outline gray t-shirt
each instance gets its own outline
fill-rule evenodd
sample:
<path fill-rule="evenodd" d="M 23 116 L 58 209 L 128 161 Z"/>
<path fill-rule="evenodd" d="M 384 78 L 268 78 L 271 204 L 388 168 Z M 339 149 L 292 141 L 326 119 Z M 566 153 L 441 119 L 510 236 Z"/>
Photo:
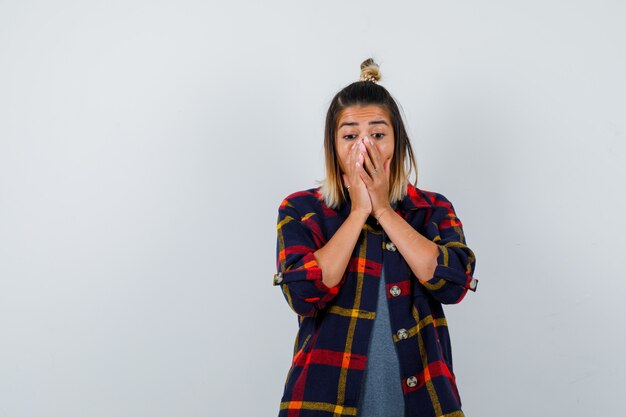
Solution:
<path fill-rule="evenodd" d="M 405 415 L 405 407 L 398 359 L 392 336 L 393 332 L 391 328 L 385 286 L 386 279 L 383 267 L 379 284 L 377 313 L 374 323 L 368 350 L 368 356 L 357 415 L 361 417 L 401 417 Z"/>

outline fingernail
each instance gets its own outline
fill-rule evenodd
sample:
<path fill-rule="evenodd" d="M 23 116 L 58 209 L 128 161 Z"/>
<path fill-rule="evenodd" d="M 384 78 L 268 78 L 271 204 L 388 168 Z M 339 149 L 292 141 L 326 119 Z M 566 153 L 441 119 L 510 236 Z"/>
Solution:
<path fill-rule="evenodd" d="M 369 138 L 369 137 L 366 136 L 364 139 L 364 141 L 368 143 L 369 145 L 371 142 Z"/>

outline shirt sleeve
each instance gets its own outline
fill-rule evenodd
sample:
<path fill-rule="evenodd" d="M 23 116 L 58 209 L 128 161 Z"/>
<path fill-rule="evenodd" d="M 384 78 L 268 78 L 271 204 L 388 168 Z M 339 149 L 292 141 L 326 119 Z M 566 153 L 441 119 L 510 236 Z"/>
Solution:
<path fill-rule="evenodd" d="M 277 228 L 277 251 L 276 260 L 277 272 L 274 276 L 273 286 L 280 285 L 284 296 L 292 310 L 301 316 L 313 316 L 335 297 L 345 279 L 345 273 L 337 287 L 328 288 L 322 281 L 322 272 L 313 253 L 323 245 L 323 239 L 316 219 L 318 215 L 314 213 L 305 213 L 302 217 L 297 211 L 293 204 L 286 198 L 281 204 L 278 211 Z"/>
<path fill-rule="evenodd" d="M 424 232 L 425 236 L 437 244 L 439 252 L 435 271 L 432 280 L 419 282 L 428 290 L 435 299 L 444 304 L 453 304 L 458 303 L 465 297 L 467 290 L 476 291 L 478 280 L 473 277 L 476 261 L 474 252 L 467 246 L 461 222 L 457 216 L 452 203 L 440 194 L 435 201 L 436 207 L 430 220 L 425 226 Z"/>

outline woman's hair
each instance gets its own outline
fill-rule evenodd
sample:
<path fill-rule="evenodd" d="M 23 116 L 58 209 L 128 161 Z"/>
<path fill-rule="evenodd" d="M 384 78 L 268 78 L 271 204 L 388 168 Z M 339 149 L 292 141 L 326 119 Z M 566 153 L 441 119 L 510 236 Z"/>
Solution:
<path fill-rule="evenodd" d="M 342 111 L 351 106 L 359 106 L 376 105 L 386 110 L 391 120 L 394 136 L 394 151 L 390 167 L 389 199 L 390 203 L 400 200 L 406 195 L 406 190 L 411 172 L 415 169 L 415 180 L 413 185 L 417 185 L 417 166 L 412 148 L 397 104 L 388 91 L 377 83 L 381 77 L 379 66 L 371 58 L 364 61 L 361 65 L 360 81 L 355 82 L 345 87 L 335 95 L 330 104 L 326 118 L 324 138 L 326 178 L 317 182 L 321 184 L 320 190 L 325 203 L 329 207 L 336 209 L 347 200 L 346 191 L 343 184 L 335 141 L 338 121 Z"/>

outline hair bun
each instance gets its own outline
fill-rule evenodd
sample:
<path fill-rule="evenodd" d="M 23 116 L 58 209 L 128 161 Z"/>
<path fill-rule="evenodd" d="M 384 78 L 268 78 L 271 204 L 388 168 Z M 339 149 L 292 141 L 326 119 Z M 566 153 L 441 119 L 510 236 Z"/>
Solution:
<path fill-rule="evenodd" d="M 381 73 L 378 65 L 371 57 L 361 63 L 360 67 L 361 71 L 360 76 L 360 81 L 370 81 L 376 83 L 381 79 Z"/>

